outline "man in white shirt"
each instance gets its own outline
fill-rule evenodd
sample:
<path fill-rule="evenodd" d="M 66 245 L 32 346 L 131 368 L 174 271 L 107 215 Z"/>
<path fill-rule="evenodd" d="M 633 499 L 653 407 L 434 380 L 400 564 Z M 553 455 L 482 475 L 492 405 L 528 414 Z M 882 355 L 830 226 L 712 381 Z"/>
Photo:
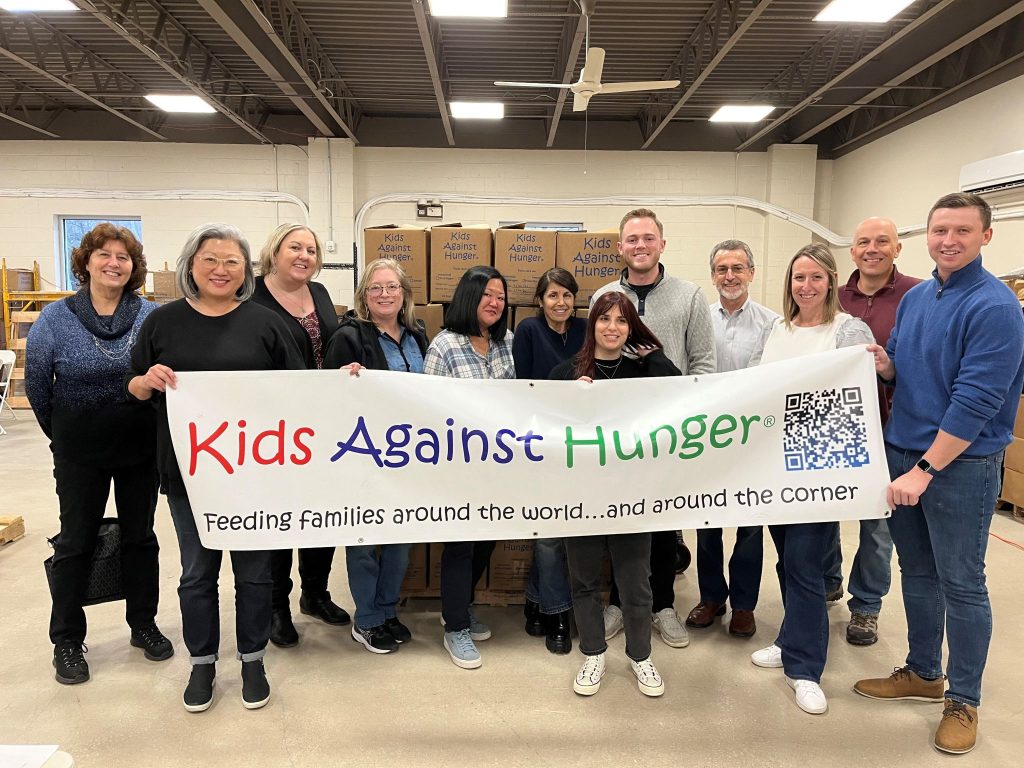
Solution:
<path fill-rule="evenodd" d="M 697 629 L 709 627 L 725 613 L 727 599 L 732 609 L 728 633 L 738 637 L 751 637 L 756 631 L 754 612 L 758 598 L 763 558 L 763 534 L 761 526 L 738 527 L 736 541 L 729 563 L 729 580 L 725 579 L 722 528 L 698 529 L 697 566 L 700 601 L 687 616 L 686 626 Z M 712 247 L 710 259 L 711 276 L 721 299 L 711 306 L 718 373 L 748 368 L 753 351 L 765 328 L 780 316 L 749 298 L 749 287 L 756 273 L 751 248 L 740 240 L 727 240 Z"/>

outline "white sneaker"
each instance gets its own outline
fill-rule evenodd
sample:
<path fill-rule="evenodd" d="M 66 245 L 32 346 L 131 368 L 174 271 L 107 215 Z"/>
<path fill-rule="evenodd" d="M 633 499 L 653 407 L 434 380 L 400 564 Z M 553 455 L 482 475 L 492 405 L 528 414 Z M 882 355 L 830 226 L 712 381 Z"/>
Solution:
<path fill-rule="evenodd" d="M 585 660 L 574 681 L 573 688 L 576 693 L 585 696 L 589 696 L 597 693 L 606 670 L 605 659 L 605 653 L 595 655 L 587 655 Z"/>
<path fill-rule="evenodd" d="M 779 668 L 783 667 L 782 656 L 781 650 L 777 645 L 773 644 L 751 654 L 751 660 L 754 665 L 765 668 Z"/>
<path fill-rule="evenodd" d="M 686 647 L 689 643 L 688 633 L 674 608 L 666 608 L 652 615 L 652 625 L 665 643 L 671 647 L 678 648 Z"/>
<path fill-rule="evenodd" d="M 605 640 L 609 640 L 623 630 L 623 616 L 619 607 L 613 605 L 609 605 L 604 608 L 603 616 L 604 622 Z"/>
<path fill-rule="evenodd" d="M 810 714 L 823 714 L 828 710 L 827 700 L 822 690 L 818 684 L 808 680 L 795 680 L 787 676 L 786 681 L 795 692 L 796 702 L 799 708 Z"/>
<path fill-rule="evenodd" d="M 665 687 L 664 683 L 650 657 L 642 661 L 638 662 L 630 660 L 632 670 L 638 681 L 639 690 L 644 694 L 648 696 L 655 697 L 663 695 Z"/>

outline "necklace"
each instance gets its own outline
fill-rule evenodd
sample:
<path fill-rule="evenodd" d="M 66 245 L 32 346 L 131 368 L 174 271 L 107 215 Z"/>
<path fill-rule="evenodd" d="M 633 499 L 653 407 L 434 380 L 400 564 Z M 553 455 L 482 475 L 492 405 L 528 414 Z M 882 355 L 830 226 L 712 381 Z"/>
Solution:
<path fill-rule="evenodd" d="M 273 282 L 274 291 L 271 291 L 276 298 L 282 298 L 287 300 L 300 313 L 295 317 L 305 317 L 312 313 L 312 309 L 307 311 L 305 300 L 295 298 L 294 294 L 305 290 L 307 295 L 311 296 L 308 291 L 308 286 L 304 284 L 300 288 L 295 291 L 291 292 L 286 291 L 278 282 L 276 277 Z"/>
<path fill-rule="evenodd" d="M 601 373 L 604 378 L 609 379 L 614 378 L 622 362 L 622 357 L 619 357 L 614 364 L 608 363 L 604 363 L 596 359 L 594 361 L 595 367 L 595 371 Z"/>
<path fill-rule="evenodd" d="M 123 337 L 120 345 L 113 345 L 106 347 L 102 344 L 99 338 L 93 335 L 94 344 L 99 351 L 111 361 L 117 361 L 126 358 L 130 353 L 134 344 L 136 336 L 136 330 L 134 326 L 128 335 Z"/>

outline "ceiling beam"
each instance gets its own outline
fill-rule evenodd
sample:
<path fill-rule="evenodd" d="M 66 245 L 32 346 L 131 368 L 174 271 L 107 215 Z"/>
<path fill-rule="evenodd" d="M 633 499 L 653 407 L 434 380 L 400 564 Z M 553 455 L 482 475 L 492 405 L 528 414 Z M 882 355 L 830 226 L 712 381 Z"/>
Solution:
<path fill-rule="evenodd" d="M 447 101 L 440 74 L 443 63 L 443 57 L 436 51 L 430 30 L 430 26 L 422 0 L 411 0 L 422 45 L 444 129 L 449 146 L 454 146 L 455 142 L 448 110 Z"/>
<path fill-rule="evenodd" d="M 64 33 L 32 14 L 0 14 L 0 54 L 28 70 L 109 113 L 149 135 L 163 141 L 166 137 L 123 112 L 94 97 L 72 84 L 71 79 L 84 73 L 92 77 L 96 89 L 115 91 L 129 99 L 138 100 L 140 109 L 144 91 L 139 84 L 123 72 L 112 66 Z M 19 46 L 31 48 L 37 64 L 30 61 L 12 50 Z"/>
<path fill-rule="evenodd" d="M 4 101 L 4 93 L 0 91 L 0 118 L 51 138 L 61 137 L 47 129 L 66 108 L 66 105 L 54 99 L 47 94 L 1 72 L 0 78 L 9 82 L 14 90 L 10 95 L 9 101 Z M 33 108 L 23 103 L 22 96 L 27 94 L 36 97 L 53 108 L 48 109 L 43 107 Z M 35 115 L 46 118 L 35 123 L 30 121 Z"/>
<path fill-rule="evenodd" d="M 564 62 L 560 83 L 567 84 L 573 82 L 576 64 L 586 36 L 587 28 L 587 17 L 580 15 L 572 19 L 567 19 L 563 28 L 563 32 L 559 47 L 560 55 L 564 50 L 564 57 L 559 60 Z M 569 89 L 559 89 L 556 101 L 550 116 L 546 147 L 552 148 Z M 593 13 L 597 0 L 593 0 L 589 8 L 589 13 Z M 576 5 L 575 0 L 570 0 L 569 5 L 570 12 Z"/>
<path fill-rule="evenodd" d="M 193 35 L 183 26 L 156 0 L 123 0 L 117 3 L 106 0 L 76 0 L 79 6 L 195 94 L 215 107 L 220 113 L 262 144 L 274 143 L 256 126 L 264 124 L 269 113 L 269 107 L 248 95 L 248 88 L 236 77 Z M 214 85 L 208 85 L 198 81 L 197 76 Z"/>
<path fill-rule="evenodd" d="M 743 151 L 749 148 L 759 140 L 781 127 L 788 121 L 819 100 L 824 93 L 839 84 L 885 52 L 899 43 L 951 5 L 956 0 L 940 0 L 922 15 L 893 34 L 882 43 L 864 56 L 859 57 L 846 69 L 830 78 L 825 84 L 807 93 L 798 103 L 757 131 L 738 146 L 735 151 Z M 791 78 L 796 72 L 798 67 L 805 63 L 806 57 L 802 57 L 773 82 L 779 82 L 788 74 Z M 829 37 L 840 37 L 851 27 L 840 26 Z M 810 82 L 809 75 L 806 81 Z"/>

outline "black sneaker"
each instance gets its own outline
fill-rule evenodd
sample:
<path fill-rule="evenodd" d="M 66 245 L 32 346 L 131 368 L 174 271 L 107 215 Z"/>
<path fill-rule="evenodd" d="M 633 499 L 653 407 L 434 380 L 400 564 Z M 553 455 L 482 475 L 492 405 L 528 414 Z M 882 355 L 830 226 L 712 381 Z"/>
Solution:
<path fill-rule="evenodd" d="M 299 642 L 299 635 L 293 623 L 289 608 L 281 610 L 273 609 L 271 621 L 271 628 L 269 638 L 274 645 L 285 648 L 296 646 Z"/>
<path fill-rule="evenodd" d="M 211 706 L 213 698 L 213 689 L 215 677 L 215 663 L 209 663 L 193 665 L 188 684 L 183 695 L 183 701 L 186 711 L 194 713 L 203 712 Z"/>
<path fill-rule="evenodd" d="M 319 595 L 313 595 L 303 592 L 300 597 L 300 609 L 301 613 L 312 616 L 330 625 L 346 625 L 350 623 L 351 619 L 347 611 L 335 604 L 332 600 L 329 591 Z"/>
<path fill-rule="evenodd" d="M 160 631 L 154 623 L 137 630 L 133 629 L 131 633 L 131 645 L 142 649 L 146 658 L 152 661 L 162 661 L 171 658 L 174 653 L 173 645 Z"/>
<path fill-rule="evenodd" d="M 58 682 L 67 685 L 82 684 L 90 679 L 90 674 L 88 666 L 83 654 L 89 651 L 84 643 L 74 642 L 62 642 L 55 646 L 53 658 L 53 665 L 56 671 L 55 678 Z"/>
<path fill-rule="evenodd" d="M 241 670 L 243 706 L 247 709 L 257 709 L 266 705 L 270 698 L 270 685 L 267 679 L 262 658 L 252 661 L 243 661 Z"/>
<path fill-rule="evenodd" d="M 398 642 L 383 625 L 364 629 L 354 624 L 351 631 L 353 640 L 360 643 L 371 653 L 382 654 L 390 653 L 398 650 L 400 646 Z"/>
<path fill-rule="evenodd" d="M 384 626 L 387 632 L 394 638 L 397 643 L 403 643 L 411 641 L 412 637 L 411 631 L 396 617 L 386 618 Z"/>

